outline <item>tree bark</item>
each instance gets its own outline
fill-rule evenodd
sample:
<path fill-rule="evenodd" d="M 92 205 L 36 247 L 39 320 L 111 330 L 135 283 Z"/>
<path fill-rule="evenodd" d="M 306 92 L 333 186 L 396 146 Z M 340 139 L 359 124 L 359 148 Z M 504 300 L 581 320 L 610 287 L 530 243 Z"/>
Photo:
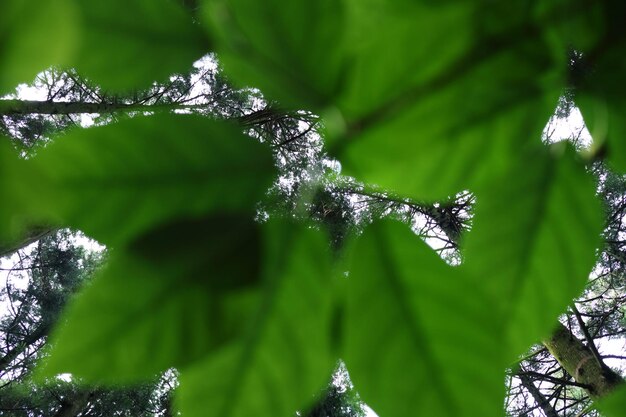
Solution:
<path fill-rule="evenodd" d="M 171 103 L 157 104 L 129 103 L 105 103 L 76 101 L 72 102 L 39 101 L 25 100 L 0 100 L 0 116 L 14 116 L 34 114 L 51 115 L 101 114 L 108 114 L 123 111 L 142 111 L 194 109 L 206 108 L 206 104 L 193 104 Z M 234 119 L 244 126 L 251 127 L 278 120 L 285 117 L 297 117 L 293 114 L 287 114 L 270 107 L 266 107 Z M 302 118 L 315 120 L 314 116 L 297 115 Z"/>
<path fill-rule="evenodd" d="M 155 104 L 133 103 L 64 102 L 20 100 L 0 100 L 0 116 L 22 116 L 31 114 L 50 115 L 104 114 L 109 114 L 126 111 L 139 111 L 146 112 L 160 110 L 195 110 L 206 108 L 206 104 L 191 104 L 175 103 Z M 311 121 L 317 120 L 317 116 L 282 112 L 271 107 L 266 107 L 232 119 L 244 127 L 251 127 L 260 126 L 272 122 L 276 122 L 287 117 Z"/>
<path fill-rule="evenodd" d="M 73 102 L 36 101 L 21 100 L 0 100 L 0 116 L 13 115 L 41 114 L 50 115 L 92 114 L 107 114 L 122 111 L 153 111 L 160 108 L 172 108 L 176 109 L 187 108 L 195 108 L 199 106 L 195 105 L 169 104 L 159 105 L 134 104 L 116 103 Z"/>
<path fill-rule="evenodd" d="M 586 389 L 592 399 L 597 399 L 605 396 L 623 382 L 621 376 L 611 369 L 600 359 L 595 355 L 593 349 L 587 346 L 580 340 L 565 326 L 560 323 L 550 337 L 543 341 L 544 345 L 559 363 L 574 379 L 578 383 L 583 384 L 588 387 Z"/>

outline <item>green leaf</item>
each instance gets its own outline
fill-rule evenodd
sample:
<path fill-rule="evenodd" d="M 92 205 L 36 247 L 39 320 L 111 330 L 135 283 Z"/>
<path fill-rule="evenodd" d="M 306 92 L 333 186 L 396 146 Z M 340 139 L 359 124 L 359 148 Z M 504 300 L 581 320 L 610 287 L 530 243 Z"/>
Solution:
<path fill-rule="evenodd" d="M 220 61 L 231 76 L 242 85 L 257 87 L 270 97 L 280 100 L 282 105 L 295 106 L 318 106 L 327 104 L 341 85 L 341 73 L 344 63 L 343 50 L 344 10 L 343 1 L 331 0 L 303 1 L 266 0 L 262 2 L 251 0 L 204 0 L 204 20 L 215 39 Z"/>
<path fill-rule="evenodd" d="M 78 42 L 80 30 L 77 20 L 77 10 L 72 0 L 45 0 L 34 2 L 23 0 L 3 0 L 0 16 L 0 93 L 5 93 L 15 88 L 20 83 L 31 82 L 38 73 L 53 65 L 64 65 L 68 64 L 75 51 Z"/>
<path fill-rule="evenodd" d="M 501 317 L 511 350 L 508 359 L 512 360 L 551 331 L 558 316 L 584 287 L 595 261 L 595 249 L 599 246 L 602 229 L 602 209 L 595 196 L 595 185 L 581 164 L 574 159 L 573 151 L 561 143 L 550 148 L 550 152 L 540 147 L 526 151 L 520 150 L 521 156 L 519 162 L 511 167 L 507 176 L 478 191 L 474 225 L 467 238 L 464 254 L 464 267 L 477 278 L 476 284 L 486 289 L 494 306 L 495 316 Z"/>
<path fill-rule="evenodd" d="M 610 167 L 620 172 L 626 172 L 626 123 L 623 118 L 626 111 L 626 91 L 621 84 L 623 61 L 623 52 L 626 45 L 626 41 L 623 41 L 602 55 L 602 59 L 593 65 L 593 76 L 588 79 L 583 87 L 577 93 L 575 100 L 580 109 L 593 140 L 595 148 L 606 147 L 606 156 Z M 580 65 L 591 66 L 591 64 L 585 62 Z M 584 71 L 592 71 L 587 66 Z"/>
<path fill-rule="evenodd" d="M 352 380 L 365 401 L 382 416 L 395 417 L 411 415 L 446 416 L 496 416 L 502 414 L 503 366 L 497 320 L 480 287 L 475 285 L 458 269 L 445 264 L 432 250 L 404 225 L 396 223 L 385 223 L 371 226 L 358 241 L 351 256 L 353 260 L 348 283 L 348 298 L 345 327 L 346 331 L 344 358 Z"/>
<path fill-rule="evenodd" d="M 487 13 L 475 2 L 427 2 L 368 0 L 308 2 L 300 0 L 285 3 L 278 0 L 260 3 L 248 0 L 205 0 L 205 15 L 218 41 L 218 51 L 227 71 L 242 83 L 257 86 L 271 97 L 291 106 L 299 104 L 321 108 L 337 154 L 348 174 L 396 193 L 424 200 L 443 199 L 501 173 L 519 145 L 534 135 L 537 142 L 557 100 L 561 74 L 558 70 L 540 22 L 534 22 L 534 7 L 518 6 L 513 11 L 500 7 L 490 7 Z"/>
<path fill-rule="evenodd" d="M 4 1 L 0 24 L 0 93 L 16 87 L 19 82 L 31 82 L 36 74 L 52 66 L 62 67 L 71 66 L 106 89 L 125 91 L 149 87 L 154 81 L 163 81 L 174 73 L 187 71 L 194 61 L 206 54 L 209 48 L 206 36 L 198 24 L 194 23 L 191 16 L 176 0 L 148 0 L 95 2 L 87 0 L 45 0 L 34 3 L 23 0 Z"/>
<path fill-rule="evenodd" d="M 431 201 L 445 199 L 461 191 L 472 188 L 501 173 L 515 155 L 519 146 L 530 138 L 538 141 L 557 100 L 560 75 L 543 35 L 543 27 L 534 21 L 533 8 L 521 4 L 508 9 L 490 2 L 489 7 L 481 8 L 480 2 L 424 2 L 369 0 L 365 2 L 354 1 L 352 22 L 355 63 L 354 70 L 346 79 L 351 83 L 337 103 L 345 124 L 343 132 L 331 132 L 331 149 L 342 162 L 345 173 L 398 194 Z M 384 59 L 376 58 L 384 51 Z"/>
<path fill-rule="evenodd" d="M 13 246 L 12 244 L 24 230 L 22 214 L 28 209 L 22 197 L 24 193 L 24 182 L 25 162 L 18 158 L 17 152 L 13 147 L 9 138 L 0 135 L 0 201 L 0 221 L 2 225 L 0 228 L 0 247 L 9 247 Z"/>
<path fill-rule="evenodd" d="M 181 372 L 177 401 L 180 410 L 186 417 L 243 417 L 252 415 L 262 417 L 292 417 L 296 411 L 305 409 L 328 381 L 336 360 L 330 356 L 329 344 L 330 329 L 329 325 L 332 295 L 329 245 L 320 232 L 309 230 L 297 231 L 272 225 L 266 241 L 264 288 L 258 308 L 248 319 L 245 333 L 238 339 L 207 357 L 204 362 Z"/>
<path fill-rule="evenodd" d="M 346 119 L 352 121 L 404 94 L 413 87 L 427 82 L 456 61 L 472 46 L 475 36 L 473 29 L 475 6 L 474 2 L 431 2 L 404 0 L 390 2 L 385 0 L 347 0 L 348 20 L 347 25 L 349 52 L 351 60 L 350 72 L 345 78 L 346 84 L 337 104 Z"/>
<path fill-rule="evenodd" d="M 375 109 L 348 122 L 347 133 L 335 143 L 335 148 L 348 174 L 391 191 L 418 199 L 432 201 L 446 198 L 458 192 L 478 186 L 494 176 L 499 176 L 516 155 L 518 148 L 530 139 L 539 142 L 543 128 L 557 101 L 558 92 L 545 84 L 546 79 L 555 75 L 551 70 L 551 58 L 542 42 L 532 39 L 503 47 L 496 46 L 461 57 L 426 81 L 413 85 L 395 98 L 379 104 Z M 558 85 L 553 79 L 549 85 Z"/>
<path fill-rule="evenodd" d="M 112 0 L 106 1 L 74 0 L 79 7 L 82 30 L 80 50 L 73 64 L 79 72 L 105 88 L 117 91 L 127 91 L 139 88 L 147 88 L 155 81 L 164 81 L 175 72 L 187 72 L 194 61 L 206 54 L 209 48 L 206 38 L 201 29 L 178 1 L 166 0 Z"/>
<path fill-rule="evenodd" d="M 545 20 L 544 28 L 552 43 L 555 55 L 563 59 L 567 57 L 566 53 L 574 51 L 586 53 L 598 45 L 598 44 L 606 34 L 606 19 L 611 14 L 604 10 L 609 1 L 589 3 L 583 0 L 552 0 L 548 2 L 537 3 L 537 15 L 542 16 Z M 571 62 L 565 62 L 566 65 L 571 65 Z M 619 11 L 614 14 L 619 15 Z"/>
<path fill-rule="evenodd" d="M 250 293 L 260 282 L 261 247 L 258 226 L 249 217 L 235 214 L 217 214 L 205 218 L 176 221 L 152 230 L 132 243 L 126 252 L 114 252 L 105 268 L 77 297 L 66 310 L 60 325 L 52 336 L 50 356 L 39 370 L 39 376 L 53 376 L 60 373 L 71 373 L 90 382 L 116 384 L 149 379 L 171 367 L 185 367 L 237 336 L 246 323 L 242 319 L 250 302 Z"/>
<path fill-rule="evenodd" d="M 241 134 L 235 126 L 195 116 L 162 114 L 157 117 L 140 117 L 107 126 L 72 131 L 44 149 L 28 163 L 24 171 L 28 186 L 22 188 L 23 199 L 29 202 L 29 214 L 17 213 L 28 220 L 51 220 L 61 225 L 75 227 L 106 244 L 113 244 L 127 240 L 157 223 L 176 216 L 188 215 L 197 216 L 216 210 L 247 210 L 251 212 L 271 182 L 274 170 L 270 152 L 252 139 Z"/>
<path fill-rule="evenodd" d="M 607 396 L 599 400 L 594 404 L 599 411 L 606 417 L 622 417 L 626 416 L 626 386 L 621 386 Z"/>

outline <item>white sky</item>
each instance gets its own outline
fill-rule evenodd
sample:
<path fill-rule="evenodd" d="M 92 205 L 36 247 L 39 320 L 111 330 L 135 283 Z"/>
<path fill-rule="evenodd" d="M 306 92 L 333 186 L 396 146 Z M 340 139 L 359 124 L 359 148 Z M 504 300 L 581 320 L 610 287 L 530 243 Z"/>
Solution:
<path fill-rule="evenodd" d="M 575 138 L 580 138 L 581 144 L 585 147 L 590 147 L 592 140 L 590 133 L 585 125 L 581 112 L 576 106 L 572 110 L 568 118 L 564 119 L 560 119 L 552 118 L 546 125 L 544 132 L 544 137 L 549 137 L 549 142 L 555 142 Z"/>

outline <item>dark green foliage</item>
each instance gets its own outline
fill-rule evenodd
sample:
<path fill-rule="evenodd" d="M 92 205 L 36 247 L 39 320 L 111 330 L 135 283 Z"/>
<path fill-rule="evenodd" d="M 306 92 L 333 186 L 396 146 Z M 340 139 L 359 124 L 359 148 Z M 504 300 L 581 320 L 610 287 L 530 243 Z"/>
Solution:
<path fill-rule="evenodd" d="M 332 190 L 324 189 L 318 189 L 311 202 L 308 215 L 312 220 L 320 223 L 326 229 L 333 247 L 337 250 L 342 246 L 347 237 L 354 233 L 355 224 L 356 220 L 351 206 L 347 200 L 333 194 Z"/>
<path fill-rule="evenodd" d="M 52 417 L 57 415 L 63 407 L 67 408 L 73 404 L 89 409 L 89 415 L 95 417 L 109 417 L 113 415 L 130 415 L 140 417 L 153 417 L 157 413 L 165 411 L 167 407 L 167 399 L 159 397 L 154 391 L 156 385 L 150 384 L 122 389 L 100 389 L 78 386 L 74 384 L 58 380 L 40 387 L 32 384 L 18 384 L 2 389 L 0 399 L 0 414 L 7 417 L 29 417 L 33 416 Z"/>
<path fill-rule="evenodd" d="M 89 404 L 90 415 L 103 417 L 123 413 L 147 417 L 158 411 L 166 409 L 166 398 L 156 391 L 163 381 L 156 380 L 124 389 L 110 390 L 94 387 L 85 387 L 73 380 L 52 378 L 41 385 L 34 384 L 27 379 L 32 373 L 35 361 L 43 356 L 43 346 L 53 326 L 58 322 L 61 311 L 71 296 L 87 283 L 93 273 L 102 263 L 103 254 L 88 251 L 74 241 L 78 235 L 62 229 L 39 240 L 31 249 L 20 251 L 14 258 L 18 259 L 8 273 L 6 286 L 0 294 L 0 299 L 11 307 L 2 313 L 0 328 L 3 347 L 0 351 L 0 414 L 7 417 L 53 416 L 65 406 L 76 404 L 84 408 Z M 165 394 L 169 392 L 161 388 Z"/>
<path fill-rule="evenodd" d="M 20 254 L 20 258 L 8 272 L 6 285 L 1 293 L 2 299 L 10 307 L 7 315 L 3 314 L 0 329 L 3 334 L 3 348 L 0 352 L 0 377 L 26 375 L 33 366 L 35 352 L 41 347 L 43 342 L 58 319 L 62 309 L 67 301 L 79 288 L 100 262 L 100 256 L 93 254 L 88 254 L 80 247 L 73 244 L 69 231 L 60 231 L 39 240 L 29 254 Z M 26 284 L 17 282 L 26 280 Z"/>

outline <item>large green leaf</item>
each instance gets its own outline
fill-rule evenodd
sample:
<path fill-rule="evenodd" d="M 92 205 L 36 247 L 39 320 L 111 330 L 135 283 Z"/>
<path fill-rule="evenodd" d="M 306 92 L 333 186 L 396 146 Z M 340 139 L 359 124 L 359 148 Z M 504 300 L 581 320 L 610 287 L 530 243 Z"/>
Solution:
<path fill-rule="evenodd" d="M 539 141 L 542 130 L 557 101 L 558 91 L 544 84 L 551 73 L 551 57 L 542 41 L 531 38 L 500 48 L 498 44 L 484 46 L 485 50 L 464 56 L 442 69 L 432 78 L 411 86 L 402 94 L 378 105 L 375 109 L 348 122 L 347 136 L 334 145 L 341 148 L 339 155 L 347 173 L 397 193 L 423 200 L 443 199 L 463 190 L 477 186 L 493 176 L 501 175 L 504 168 L 515 159 L 518 148 L 528 141 Z"/>
<path fill-rule="evenodd" d="M 23 216 L 28 221 L 54 220 L 59 225 L 75 227 L 106 244 L 115 243 L 126 240 L 156 223 L 180 215 L 201 215 L 210 210 L 253 210 L 255 204 L 263 195 L 273 176 L 273 164 L 269 151 L 252 139 L 241 134 L 235 126 L 195 116 L 177 115 L 160 115 L 156 117 L 139 117 L 116 124 L 69 132 L 44 149 L 25 166 L 24 170 L 13 175 L 13 180 L 22 182 L 22 198 L 29 203 L 27 213 L 16 213 L 15 217 Z"/>
<path fill-rule="evenodd" d="M 0 15 L 0 94 L 6 93 L 15 88 L 19 83 L 32 82 L 38 72 L 42 71 L 53 65 L 65 65 L 69 63 L 75 51 L 80 35 L 77 19 L 77 11 L 73 0 L 43 0 L 35 2 L 24 0 L 3 0 Z"/>
<path fill-rule="evenodd" d="M 341 73 L 344 63 L 343 48 L 344 42 L 343 35 L 345 23 L 343 1 L 331 0 L 303 1 L 266 0 L 262 2 L 254 0 L 204 0 L 204 19 L 216 40 L 219 57 L 225 68 L 239 84 L 261 88 L 269 97 L 279 99 L 283 105 L 301 106 L 306 105 L 318 106 L 328 103 L 341 85 Z"/>
<path fill-rule="evenodd" d="M 358 241 L 351 256 L 353 260 L 348 283 L 348 299 L 345 325 L 346 341 L 343 356 L 352 378 L 363 399 L 382 416 L 401 417 L 412 415 L 445 416 L 496 416 L 502 414 L 503 372 L 501 337 L 497 330 L 497 319 L 493 315 L 493 308 L 478 286 L 457 269 L 445 264 L 432 250 L 404 225 L 393 223 L 371 226 Z"/>
<path fill-rule="evenodd" d="M 18 187 L 15 180 L 17 179 L 16 172 L 22 171 L 18 158 L 15 151 L 11 145 L 10 139 L 4 136 L 0 135 L 0 198 L 2 201 L 0 204 L 0 216 L 3 226 L 0 230 L 0 238 L 7 238 L 7 230 L 10 226 L 10 215 L 14 210 L 9 203 L 12 199 L 11 196 Z"/>
<path fill-rule="evenodd" d="M 482 286 L 489 294 L 497 316 L 501 316 L 511 349 L 509 359 L 512 360 L 551 331 L 557 318 L 583 289 L 595 260 L 595 249 L 599 246 L 602 229 L 602 212 L 600 204 L 595 197 L 595 186 L 583 166 L 576 161 L 572 151 L 561 142 L 549 149 L 535 148 L 526 152 L 519 150 L 523 156 L 518 164 L 511 166 L 507 176 L 492 183 L 490 187 L 478 191 L 474 225 L 467 238 L 464 254 L 465 267 L 477 278 L 476 285 Z"/>
<path fill-rule="evenodd" d="M 430 2 L 369 0 L 265 2 L 261 3 L 248 0 L 206 0 L 205 14 L 218 40 L 220 55 L 229 73 L 247 85 L 254 85 L 286 104 L 325 108 L 326 124 L 338 156 L 349 174 L 397 193 L 430 200 L 445 198 L 501 172 L 521 142 L 540 134 L 557 101 L 560 90 L 560 73 L 533 6 L 519 5 L 506 8 L 480 2 Z"/>
<path fill-rule="evenodd" d="M 544 22 L 544 29 L 550 39 L 555 55 L 563 59 L 568 58 L 568 54 L 574 51 L 586 53 L 597 46 L 606 34 L 606 22 L 611 19 L 604 8 L 614 0 L 590 3 L 584 0 L 552 0 L 544 2 L 537 3 L 537 14 Z M 621 22 L 618 11 L 613 18 Z M 621 3 L 620 0 L 616 0 L 615 3 Z M 572 62 L 563 62 L 567 65 Z"/>
<path fill-rule="evenodd" d="M 305 409 L 325 385 L 330 377 L 335 361 L 330 355 L 330 309 L 332 298 L 332 286 L 328 244 L 321 233 L 310 230 L 297 231 L 274 226 L 273 233 L 267 235 L 264 272 L 265 286 L 258 308 L 248 319 L 248 324 L 240 338 L 211 355 L 202 363 L 181 372 L 177 403 L 181 412 L 188 417 L 292 417 L 296 411 Z"/>
<path fill-rule="evenodd" d="M 193 62 L 208 52 L 209 45 L 206 37 L 198 24 L 194 23 L 191 16 L 178 2 L 170 0 L 148 0 L 95 2 L 87 0 L 46 0 L 35 3 L 22 0 L 8 0 L 3 4 L 0 25 L 0 92 L 7 91 L 21 82 L 31 82 L 37 73 L 51 66 L 71 66 L 106 89 L 121 91 L 148 87 L 155 81 L 164 81 L 173 73 L 187 71 Z"/>
<path fill-rule="evenodd" d="M 354 2 L 352 23 L 361 41 L 356 41 L 355 70 L 348 78 L 350 84 L 337 103 L 345 121 L 345 133 L 337 135 L 332 145 L 348 174 L 397 193 L 423 200 L 440 200 L 466 189 L 470 189 L 494 176 L 501 175 L 503 169 L 515 159 L 520 145 L 528 141 L 538 142 L 543 128 L 557 101 L 561 72 L 543 36 L 541 24 L 534 21 L 534 9 L 521 4 L 505 8 L 491 3 L 485 10 L 479 7 L 480 2 L 390 2 L 372 0 L 364 2 Z M 381 36 L 369 36 L 376 30 Z"/>
<path fill-rule="evenodd" d="M 187 72 L 194 61 L 206 54 L 209 46 L 198 24 L 192 21 L 192 17 L 176 0 L 110 0 L 104 1 L 74 0 L 80 11 L 80 22 L 82 30 L 80 48 L 76 58 L 72 63 L 80 73 L 88 77 L 106 89 L 121 90 L 130 90 L 149 87 L 154 81 L 166 81 L 168 76 L 176 72 Z"/>
<path fill-rule="evenodd" d="M 577 97 L 576 102 L 583 115 L 586 127 L 588 128 L 594 142 L 593 149 L 599 149 L 604 147 L 603 156 L 608 160 L 610 168 L 620 172 L 626 172 L 626 130 L 626 124 L 623 119 L 626 115 L 626 101 L 621 97 L 618 98 L 611 94 L 604 94 L 600 93 L 588 94 L 581 92 Z M 601 76 L 610 79 L 616 79 L 616 74 L 604 74 Z M 606 85 L 607 88 L 613 89 L 615 87 Z M 619 92 L 626 93 L 626 90 Z"/>
<path fill-rule="evenodd" d="M 383 106 L 393 99 L 403 95 L 416 86 L 424 83 L 449 67 L 472 46 L 475 34 L 473 28 L 475 8 L 475 2 L 431 2 L 404 0 L 391 2 L 384 0 L 347 0 L 348 20 L 346 29 L 351 62 L 350 71 L 345 78 L 345 85 L 337 104 L 346 120 L 352 121 Z"/>
<path fill-rule="evenodd" d="M 171 367 L 183 367 L 198 360 L 239 333 L 245 324 L 240 318 L 245 315 L 250 292 L 259 284 L 261 249 L 258 227 L 250 217 L 233 214 L 216 214 L 205 218 L 176 221 L 150 231 L 133 242 L 125 252 L 114 252 L 105 268 L 77 297 L 64 314 L 61 324 L 53 335 L 51 352 L 39 374 L 43 376 L 52 376 L 59 373 L 71 373 L 92 382 L 118 383 L 148 379 Z"/>

